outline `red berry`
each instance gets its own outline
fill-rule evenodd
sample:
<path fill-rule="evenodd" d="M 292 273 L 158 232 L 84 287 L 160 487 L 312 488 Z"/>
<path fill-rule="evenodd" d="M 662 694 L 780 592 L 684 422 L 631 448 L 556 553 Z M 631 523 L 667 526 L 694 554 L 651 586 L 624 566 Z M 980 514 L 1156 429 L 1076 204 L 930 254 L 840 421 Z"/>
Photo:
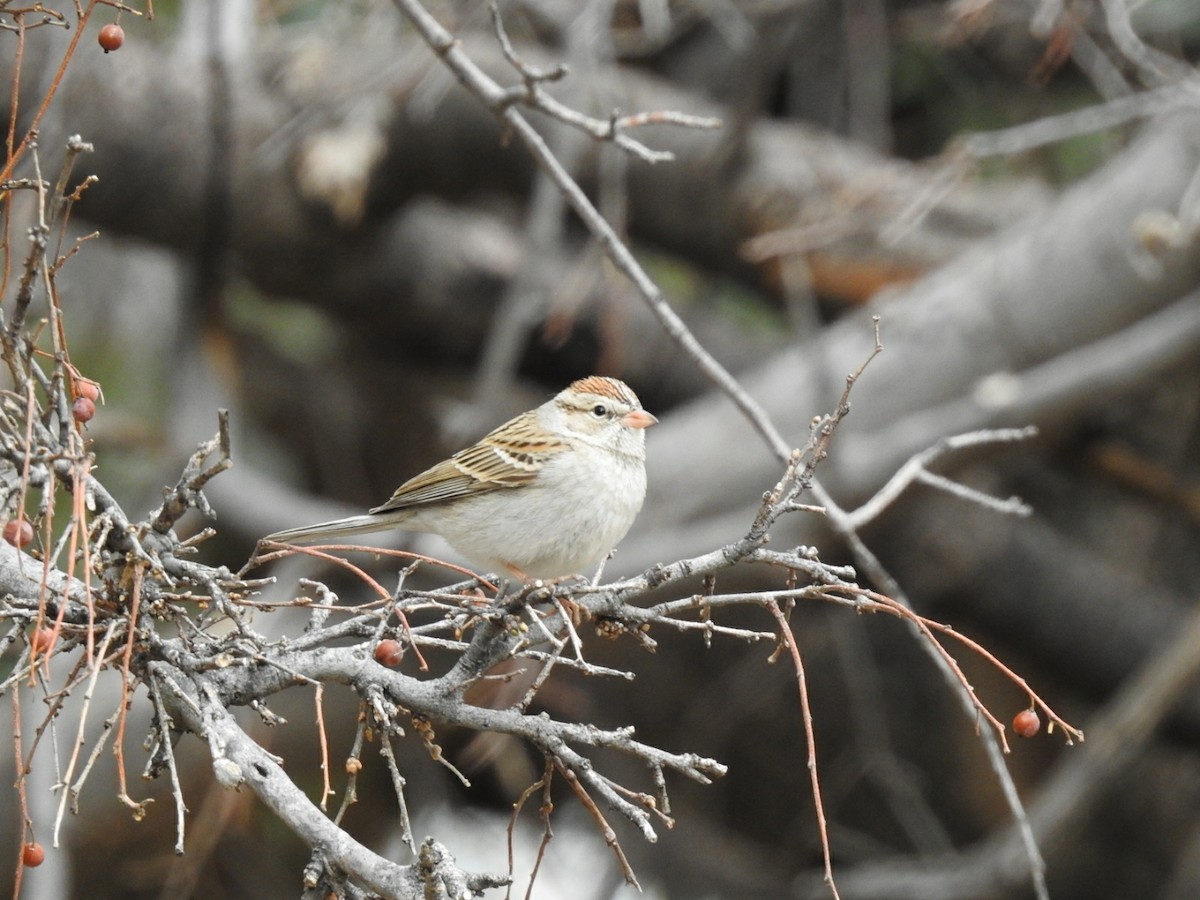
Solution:
<path fill-rule="evenodd" d="M 22 849 L 22 858 L 23 864 L 27 867 L 36 867 L 41 865 L 45 858 L 45 852 L 42 846 L 35 842 L 25 843 Z"/>
<path fill-rule="evenodd" d="M 99 397 L 99 386 L 97 382 L 81 377 L 75 379 L 73 383 L 74 392 L 77 397 L 82 397 L 86 398 L 94 403 Z"/>
<path fill-rule="evenodd" d="M 30 644 L 35 654 L 43 655 L 50 652 L 54 643 L 55 635 L 54 628 L 47 625 L 36 630 L 30 637 Z"/>
<path fill-rule="evenodd" d="M 105 53 L 117 50 L 123 45 L 124 39 L 124 30 L 120 25 L 113 23 L 102 27 L 98 36 L 98 41 Z"/>
<path fill-rule="evenodd" d="M 1013 720 L 1013 729 L 1019 735 L 1027 738 L 1035 736 L 1040 731 L 1040 721 L 1036 712 L 1032 708 L 1023 710 L 1016 714 Z"/>
<path fill-rule="evenodd" d="M 402 660 L 404 652 L 403 648 L 398 641 L 390 639 L 384 639 L 377 644 L 374 653 L 375 660 L 384 666 L 393 667 L 398 666 Z"/>
<path fill-rule="evenodd" d="M 96 409 L 94 401 L 85 396 L 78 396 L 73 403 L 72 412 L 73 418 L 80 423 L 85 423 L 91 420 L 95 413 Z"/>
<path fill-rule="evenodd" d="M 25 547 L 33 541 L 34 535 L 34 529 L 30 522 L 24 518 L 17 520 L 11 520 L 4 525 L 3 536 L 5 541 L 16 547 Z"/>

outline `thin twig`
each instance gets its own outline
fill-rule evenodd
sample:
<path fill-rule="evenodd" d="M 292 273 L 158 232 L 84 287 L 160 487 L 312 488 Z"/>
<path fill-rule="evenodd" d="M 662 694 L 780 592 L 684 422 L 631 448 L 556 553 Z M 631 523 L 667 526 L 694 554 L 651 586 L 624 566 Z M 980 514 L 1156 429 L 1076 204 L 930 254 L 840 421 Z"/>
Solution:
<path fill-rule="evenodd" d="M 184 852 L 186 809 L 178 774 L 171 737 L 171 720 L 163 702 L 157 679 L 152 676 L 147 678 L 157 717 L 159 738 L 167 763 L 176 813 L 176 833 L 175 854 L 182 856 Z"/>
<path fill-rule="evenodd" d="M 777 622 L 779 629 L 779 637 L 790 653 L 796 676 L 807 748 L 807 765 L 824 865 L 824 879 L 835 900 L 840 900 L 833 874 L 832 857 L 817 765 L 816 743 L 806 678 L 802 658 L 791 627 L 778 604 L 772 603 L 766 606 Z"/>
<path fill-rule="evenodd" d="M 613 852 L 627 884 L 641 892 L 640 885 L 614 831 L 580 781 L 575 772 L 556 759 L 555 766 L 585 808 L 593 818 L 605 842 Z"/>
<path fill-rule="evenodd" d="M 61 782 L 65 785 L 69 783 L 73 774 L 79 751 L 84 743 L 84 736 L 88 712 L 100 671 L 104 663 L 108 645 L 116 634 L 118 622 L 114 619 L 108 625 L 96 656 L 92 661 L 91 670 L 78 720 L 76 737 L 66 772 Z M 60 829 L 67 799 L 68 792 L 64 790 L 61 795 L 54 826 L 54 845 L 58 846 Z"/>
<path fill-rule="evenodd" d="M 322 773 L 322 782 L 321 799 L 319 805 L 322 811 L 327 811 L 327 799 L 334 793 L 330 783 L 329 749 L 323 711 L 323 701 L 324 685 L 318 681 L 315 685 L 315 694 L 314 698 L 316 723 L 321 756 L 320 768 Z"/>
<path fill-rule="evenodd" d="M 380 753 L 385 759 L 391 778 L 399 810 L 400 818 L 401 837 L 415 855 L 417 849 L 407 806 L 405 792 L 406 782 L 399 770 L 390 742 L 390 736 L 385 728 L 380 730 Z"/>
<path fill-rule="evenodd" d="M 874 520 L 914 482 L 919 481 L 1001 512 L 1025 516 L 1030 514 L 1030 508 L 1015 498 L 999 500 L 929 472 L 929 466 L 939 459 L 953 452 L 984 445 L 1028 440 L 1037 435 L 1037 429 L 1032 426 L 1021 428 L 985 429 L 940 439 L 935 445 L 915 455 L 905 462 L 874 496 L 854 511 L 846 513 L 845 526 L 857 530 Z"/>

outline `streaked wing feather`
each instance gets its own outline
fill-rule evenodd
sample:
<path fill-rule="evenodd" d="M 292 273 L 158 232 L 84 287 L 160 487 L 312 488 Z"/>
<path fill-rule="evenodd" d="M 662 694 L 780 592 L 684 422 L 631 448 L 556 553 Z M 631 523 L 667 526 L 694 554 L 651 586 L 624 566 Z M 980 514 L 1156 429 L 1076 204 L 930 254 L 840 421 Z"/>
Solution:
<path fill-rule="evenodd" d="M 401 485 L 387 502 L 370 510 L 371 514 L 383 513 L 412 506 L 454 500 L 477 492 L 477 482 L 468 475 L 459 470 L 451 459 L 442 462 L 423 472 Z"/>
<path fill-rule="evenodd" d="M 444 502 L 497 490 L 518 487 L 533 482 L 547 457 L 567 447 L 563 442 L 545 435 L 537 426 L 532 414 L 527 413 L 492 431 L 476 444 L 462 450 L 401 485 L 386 503 L 373 509 L 370 513 L 380 513 L 413 506 Z"/>

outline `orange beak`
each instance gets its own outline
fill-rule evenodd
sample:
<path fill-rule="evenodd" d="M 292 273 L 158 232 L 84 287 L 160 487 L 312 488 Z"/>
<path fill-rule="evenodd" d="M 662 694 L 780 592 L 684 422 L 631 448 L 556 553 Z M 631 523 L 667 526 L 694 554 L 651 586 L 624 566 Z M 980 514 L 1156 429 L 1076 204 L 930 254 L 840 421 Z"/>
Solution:
<path fill-rule="evenodd" d="M 657 423 L 658 419 L 650 413 L 644 410 L 636 409 L 622 417 L 620 421 L 624 426 L 636 429 L 645 429 Z"/>

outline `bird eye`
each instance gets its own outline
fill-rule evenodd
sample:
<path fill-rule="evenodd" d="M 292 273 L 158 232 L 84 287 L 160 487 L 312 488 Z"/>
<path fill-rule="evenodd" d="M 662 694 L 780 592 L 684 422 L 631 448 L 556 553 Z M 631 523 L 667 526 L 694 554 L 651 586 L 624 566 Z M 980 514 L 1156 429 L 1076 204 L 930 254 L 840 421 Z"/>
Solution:
<path fill-rule="evenodd" d="M 608 410 L 606 406 L 602 404 L 597 404 L 591 409 L 592 414 L 598 418 L 604 417 L 608 414 Z"/>

